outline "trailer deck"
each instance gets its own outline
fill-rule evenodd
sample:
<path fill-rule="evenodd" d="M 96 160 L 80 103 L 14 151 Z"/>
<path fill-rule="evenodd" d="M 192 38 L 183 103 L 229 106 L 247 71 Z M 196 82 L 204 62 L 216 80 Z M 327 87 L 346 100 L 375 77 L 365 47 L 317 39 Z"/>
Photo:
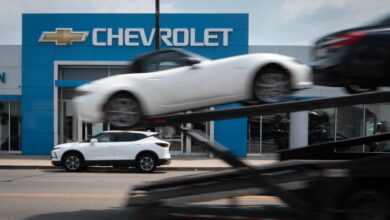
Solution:
<path fill-rule="evenodd" d="M 158 213 L 158 218 L 163 213 L 170 217 L 194 218 L 231 219 L 371 219 L 377 220 L 387 219 L 390 196 L 390 164 L 390 154 L 377 152 L 373 153 L 354 153 L 344 152 L 346 148 L 369 143 L 390 140 L 390 132 L 366 137 L 361 137 L 332 142 L 322 143 L 301 148 L 284 151 L 280 153 L 280 162 L 273 164 L 257 167 L 252 167 L 236 157 L 223 146 L 213 141 L 205 134 L 200 131 L 179 127 L 185 133 L 203 143 L 207 149 L 230 165 L 235 169 L 224 171 L 164 180 L 135 187 L 130 194 L 129 207 L 135 207 L 149 214 Z M 162 126 L 248 116 L 272 114 L 280 112 L 288 112 L 362 104 L 390 102 L 390 92 L 375 92 L 343 97 L 297 101 L 283 103 L 242 107 L 238 108 L 187 114 L 177 114 L 145 119 L 140 126 Z M 278 198 L 286 205 L 282 206 L 220 206 L 212 207 L 196 204 L 201 202 L 250 195 L 270 195 Z"/>

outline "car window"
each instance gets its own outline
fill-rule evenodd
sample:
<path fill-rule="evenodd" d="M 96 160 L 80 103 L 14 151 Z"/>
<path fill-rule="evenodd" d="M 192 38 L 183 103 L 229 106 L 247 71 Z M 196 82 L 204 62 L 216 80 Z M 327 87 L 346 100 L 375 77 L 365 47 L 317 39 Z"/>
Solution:
<path fill-rule="evenodd" d="M 135 134 L 137 138 L 137 140 L 139 140 L 149 137 L 147 135 L 143 134 Z"/>
<path fill-rule="evenodd" d="M 102 133 L 104 134 L 100 134 L 94 137 L 94 138 L 98 140 L 98 142 L 112 142 L 113 140 L 113 135 L 108 133 Z"/>
<path fill-rule="evenodd" d="M 145 72 L 152 72 L 160 70 L 165 70 L 179 67 L 188 65 L 183 58 L 187 57 L 188 55 L 183 54 L 176 51 L 170 51 L 168 52 L 160 53 L 152 55 L 146 58 L 144 62 L 143 63 L 143 67 Z"/>
<path fill-rule="evenodd" d="M 133 133 L 120 133 L 116 134 L 116 137 L 115 142 L 129 142 L 136 141 L 142 139 L 146 137 L 146 135 Z"/>
<path fill-rule="evenodd" d="M 171 61 L 164 61 L 160 62 L 159 66 L 159 70 L 165 70 L 179 67 L 181 66 L 180 63 L 175 62 Z"/>

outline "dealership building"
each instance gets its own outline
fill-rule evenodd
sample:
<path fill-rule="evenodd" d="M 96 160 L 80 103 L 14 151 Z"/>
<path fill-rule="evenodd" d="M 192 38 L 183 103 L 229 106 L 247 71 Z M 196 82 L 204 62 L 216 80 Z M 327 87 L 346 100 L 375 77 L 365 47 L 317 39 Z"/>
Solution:
<path fill-rule="evenodd" d="M 71 101 L 76 87 L 100 78 L 126 73 L 129 61 L 137 56 L 154 50 L 155 14 L 23 14 L 22 25 L 22 45 L 8 45 L 0 46 L 0 116 L 1 120 L 0 133 L 1 153 L 18 153 L 26 155 L 49 155 L 53 146 L 62 143 L 80 141 L 105 130 L 118 129 L 107 123 L 87 123 L 73 110 Z M 216 121 L 204 123 L 187 124 L 186 126 L 203 130 L 214 140 L 226 146 L 238 156 L 263 155 L 287 148 L 303 146 L 307 144 L 372 134 L 386 130 L 390 125 L 390 107 L 386 104 L 376 104 L 317 110 L 287 114 L 279 113 L 272 115 Z M 163 48 L 168 47 L 183 48 L 212 59 L 216 59 L 250 53 L 275 53 L 288 55 L 296 58 L 302 62 L 309 64 L 310 46 L 248 46 L 249 21 L 248 14 L 161 14 L 161 43 Z M 171 128 L 147 128 L 161 133 L 162 137 L 172 143 L 171 150 L 174 155 L 209 155 L 207 151 L 201 144 L 182 133 Z M 291 95 L 290 99 L 304 99 L 339 96 L 345 94 L 341 89 L 316 86 Z M 215 109 L 238 107 L 239 103 L 211 107 Z M 372 150 L 370 146 L 363 146 L 362 150 Z M 383 143 L 381 149 L 386 149 L 387 144 Z M 171 92 L 180 92 L 173 88 Z"/>

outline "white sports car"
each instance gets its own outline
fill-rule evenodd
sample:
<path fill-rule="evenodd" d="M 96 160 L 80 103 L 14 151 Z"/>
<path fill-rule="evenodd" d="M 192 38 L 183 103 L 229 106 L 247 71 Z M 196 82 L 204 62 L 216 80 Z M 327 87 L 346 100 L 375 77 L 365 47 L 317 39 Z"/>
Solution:
<path fill-rule="evenodd" d="M 245 101 L 276 102 L 280 101 L 294 90 L 303 89 L 312 85 L 312 78 L 311 69 L 307 66 L 290 57 L 276 54 L 250 54 L 214 60 L 210 60 L 195 54 L 179 49 L 167 49 L 150 53 L 134 60 L 128 74 L 123 74 L 101 79 L 77 88 L 74 100 L 75 106 L 84 121 L 91 122 L 99 122 L 106 121 L 116 126 L 127 127 L 132 127 L 143 117 L 160 115 L 228 103 Z"/>

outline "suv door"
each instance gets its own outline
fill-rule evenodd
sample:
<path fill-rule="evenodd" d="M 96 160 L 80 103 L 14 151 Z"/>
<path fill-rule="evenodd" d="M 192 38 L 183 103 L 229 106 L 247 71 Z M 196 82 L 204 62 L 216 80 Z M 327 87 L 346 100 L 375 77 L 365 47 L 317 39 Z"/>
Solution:
<path fill-rule="evenodd" d="M 117 133 L 115 139 L 115 151 L 116 159 L 119 160 L 134 160 L 138 152 L 139 152 L 140 140 L 147 136 L 142 134 L 132 133 L 127 132 L 125 133 Z"/>
<path fill-rule="evenodd" d="M 101 161 L 114 160 L 115 158 L 114 139 L 114 135 L 111 133 L 102 133 L 92 137 L 98 141 L 94 144 L 90 143 L 90 144 L 87 148 L 87 155 L 86 160 L 93 161 Z"/>

